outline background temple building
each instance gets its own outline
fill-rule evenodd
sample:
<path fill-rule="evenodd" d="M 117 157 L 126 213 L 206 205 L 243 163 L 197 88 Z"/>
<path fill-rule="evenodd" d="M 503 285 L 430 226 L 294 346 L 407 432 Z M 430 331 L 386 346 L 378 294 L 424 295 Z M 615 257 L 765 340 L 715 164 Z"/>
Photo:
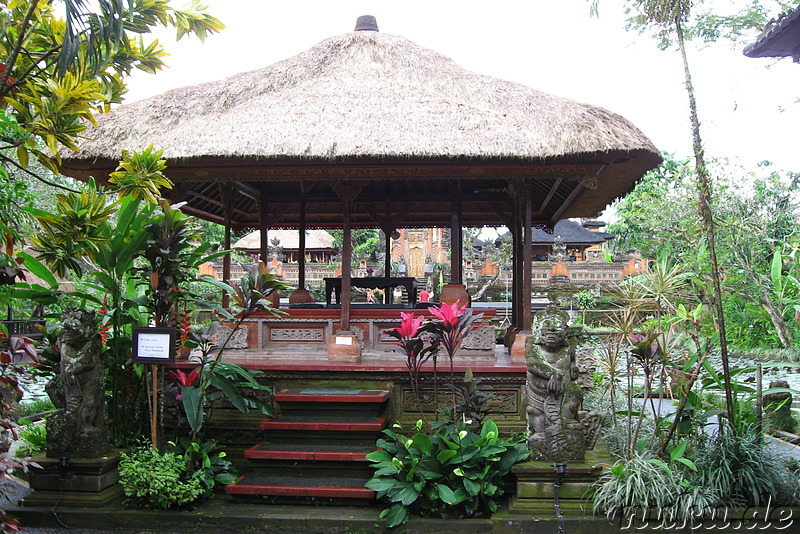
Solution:
<path fill-rule="evenodd" d="M 532 281 L 535 292 L 545 291 L 550 284 L 574 286 L 576 290 L 613 284 L 626 277 L 647 271 L 647 263 L 636 250 L 611 256 L 606 249 L 606 245 L 615 235 L 600 231 L 606 223 L 596 220 L 576 221 L 565 219 L 558 222 L 551 231 L 535 228 L 533 235 Z M 392 275 L 413 277 L 434 294 L 440 281 L 437 269 L 449 262 L 450 228 L 400 228 L 392 241 L 391 252 Z M 471 245 L 471 252 L 464 253 L 464 279 L 474 296 L 484 284 L 491 286 L 478 295 L 478 300 L 506 301 L 506 289 L 514 279 L 510 264 L 501 251 L 503 244 L 510 241 L 510 235 L 506 232 L 493 241 L 476 238 Z M 306 277 L 308 289 L 319 288 L 325 277 L 341 276 L 340 259 L 333 235 L 326 230 L 314 229 L 306 232 Z M 270 230 L 269 235 L 270 264 L 285 281 L 296 286 L 299 278 L 298 273 L 299 233 L 294 230 Z M 358 258 L 352 270 L 353 277 L 383 276 L 383 258 Z M 233 244 L 233 249 L 257 258 L 261 249 L 259 231 L 254 231 Z M 207 267 L 205 272 L 222 280 L 222 263 Z M 234 264 L 232 268 L 233 279 L 239 277 L 241 268 Z M 449 277 L 445 271 L 444 282 Z"/>

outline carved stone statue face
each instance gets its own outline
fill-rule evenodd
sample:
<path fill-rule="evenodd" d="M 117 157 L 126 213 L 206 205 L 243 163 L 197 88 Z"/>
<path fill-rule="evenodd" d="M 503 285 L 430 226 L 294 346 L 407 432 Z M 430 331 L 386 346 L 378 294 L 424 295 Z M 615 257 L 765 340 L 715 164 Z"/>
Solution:
<path fill-rule="evenodd" d="M 554 349 L 562 347 L 566 345 L 567 331 L 567 323 L 560 310 L 554 307 L 548 307 L 540 322 L 538 330 L 539 338 L 539 344 L 549 349 Z"/>
<path fill-rule="evenodd" d="M 61 341 L 72 345 L 83 343 L 89 340 L 96 329 L 95 316 L 94 312 L 85 311 L 75 308 L 68 308 L 63 311 L 61 318 L 62 322 L 62 330 L 60 336 Z"/>
<path fill-rule="evenodd" d="M 566 330 L 544 329 L 543 327 L 540 333 L 540 343 L 546 347 L 552 349 L 558 348 L 564 346 L 566 338 Z"/>

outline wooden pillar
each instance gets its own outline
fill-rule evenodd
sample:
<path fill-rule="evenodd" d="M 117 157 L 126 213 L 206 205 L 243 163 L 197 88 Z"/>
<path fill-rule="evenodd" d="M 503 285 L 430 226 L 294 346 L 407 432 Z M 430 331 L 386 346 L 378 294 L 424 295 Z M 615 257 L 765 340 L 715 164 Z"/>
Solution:
<path fill-rule="evenodd" d="M 513 219 L 514 229 L 512 233 L 514 250 L 513 255 L 513 285 L 514 301 L 512 307 L 514 316 L 512 320 L 513 328 L 509 330 L 505 339 L 512 361 L 519 362 L 526 362 L 525 347 L 526 340 L 531 334 L 531 304 L 530 300 L 532 285 L 532 204 L 530 188 L 518 181 L 514 186 L 514 214 Z"/>
<path fill-rule="evenodd" d="M 299 242 L 298 273 L 298 289 L 305 289 L 305 284 L 306 276 L 305 269 L 306 239 L 306 230 L 307 226 L 306 221 L 306 198 L 305 189 L 303 189 L 300 202 L 300 213 Z"/>
<path fill-rule="evenodd" d="M 269 219 L 269 208 L 268 195 L 266 190 L 262 189 L 260 193 L 259 212 L 260 247 L 260 259 L 266 266 L 269 262 L 269 257 L 268 250 L 269 244 L 268 239 Z"/>
<path fill-rule="evenodd" d="M 385 235 L 385 248 L 384 271 L 384 277 L 391 277 L 391 250 L 392 238 L 391 234 L 395 231 L 393 228 L 383 228 L 382 230 Z"/>
<path fill-rule="evenodd" d="M 461 182 L 458 181 L 455 188 L 455 193 L 451 201 L 451 267 L 450 284 L 463 284 L 463 244 L 461 202 Z"/>
<path fill-rule="evenodd" d="M 231 246 L 231 232 L 233 204 L 233 189 L 229 182 L 224 184 L 218 184 L 223 207 L 224 223 L 225 229 L 223 246 L 225 250 L 230 250 Z M 230 254 L 223 255 L 223 281 L 229 285 L 231 282 L 231 259 Z M 223 291 L 222 296 L 222 308 L 229 308 L 230 304 L 230 296 L 227 291 Z"/>
<path fill-rule="evenodd" d="M 519 204 L 515 198 L 513 211 L 512 244 L 512 324 L 515 328 L 519 329 L 521 322 L 519 310 L 520 304 L 521 263 L 522 251 L 522 225 L 520 221 L 520 215 Z"/>
<path fill-rule="evenodd" d="M 342 278 L 340 301 L 341 308 L 340 323 L 338 331 L 334 333 L 332 341 L 328 346 L 327 354 L 330 360 L 354 362 L 360 361 L 361 355 L 361 342 L 356 334 L 350 330 L 351 271 L 352 257 L 352 236 L 351 225 L 352 207 L 355 199 L 363 186 L 361 182 L 340 183 L 332 187 L 342 202 L 343 212 Z"/>
<path fill-rule="evenodd" d="M 340 331 L 348 331 L 350 327 L 351 276 L 352 254 L 351 210 L 352 206 L 350 199 L 343 199 L 343 235 L 342 258 L 342 279 L 341 298 L 340 302 L 341 306 Z"/>
<path fill-rule="evenodd" d="M 524 196 L 522 204 L 523 209 L 524 231 L 522 262 L 522 307 L 520 311 L 521 315 L 521 327 L 524 332 L 530 332 L 531 328 L 531 318 L 532 268 L 532 204 L 531 191 L 529 187 L 523 187 L 522 192 Z"/>

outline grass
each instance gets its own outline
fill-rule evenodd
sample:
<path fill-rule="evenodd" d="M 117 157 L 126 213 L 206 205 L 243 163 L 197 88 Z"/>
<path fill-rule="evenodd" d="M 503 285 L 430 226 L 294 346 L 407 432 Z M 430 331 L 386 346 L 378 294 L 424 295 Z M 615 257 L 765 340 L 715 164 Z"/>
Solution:
<path fill-rule="evenodd" d="M 38 398 L 26 399 L 21 402 L 16 415 L 20 418 L 30 418 L 31 416 L 41 414 L 56 409 L 50 399 L 46 397 L 36 397 Z"/>

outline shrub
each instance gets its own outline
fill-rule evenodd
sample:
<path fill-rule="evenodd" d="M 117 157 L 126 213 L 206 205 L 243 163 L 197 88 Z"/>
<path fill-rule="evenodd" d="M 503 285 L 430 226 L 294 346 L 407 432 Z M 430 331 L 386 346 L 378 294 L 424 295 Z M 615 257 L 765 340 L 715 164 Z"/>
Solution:
<path fill-rule="evenodd" d="M 696 462 L 698 468 L 699 482 L 708 487 L 728 506 L 763 506 L 766 495 L 775 503 L 779 505 L 796 505 L 800 500 L 800 482 L 789 466 L 788 459 L 781 456 L 776 448 L 764 444 L 762 437 L 757 435 L 754 427 L 744 425 L 736 435 L 728 430 L 716 434 L 701 453 Z"/>
<path fill-rule="evenodd" d="M 193 472 L 193 476 L 203 484 L 206 494 L 211 495 L 215 488 L 236 482 L 238 471 L 227 459 L 224 451 L 217 449 L 217 443 L 213 441 L 202 442 L 184 437 L 174 443 L 170 441 L 170 447 L 174 453 L 184 461 L 186 466 Z"/>
<path fill-rule="evenodd" d="M 206 491 L 202 481 L 189 470 L 183 458 L 169 452 L 162 454 L 150 448 L 143 448 L 122 454 L 119 470 L 121 482 L 127 497 L 127 504 L 135 507 L 162 510 L 186 508 L 203 496 Z"/>
<path fill-rule="evenodd" d="M 693 487 L 684 479 L 680 468 L 672 469 L 662 461 L 649 457 L 645 454 L 637 453 L 627 460 L 620 460 L 598 481 L 597 491 L 594 497 L 594 512 L 604 512 L 608 518 L 634 516 L 643 510 L 658 510 L 660 519 L 667 523 L 680 522 L 701 516 L 705 511 L 716 508 L 718 500 L 701 486 Z"/>
<path fill-rule="evenodd" d="M 17 457 L 33 456 L 45 451 L 47 447 L 47 439 L 46 428 L 44 424 L 36 424 L 30 423 L 26 424 L 23 422 L 19 428 L 18 433 L 18 445 L 15 453 Z"/>
<path fill-rule="evenodd" d="M 503 480 L 513 465 L 528 458 L 529 452 L 524 444 L 507 442 L 499 438 L 496 424 L 489 420 L 484 422 L 479 432 L 470 431 L 464 423 L 441 427 L 431 436 L 419 431 L 410 438 L 388 429 L 383 432 L 390 439 L 380 439 L 377 443 L 378 450 L 367 456 L 376 472 L 365 486 L 378 492 L 378 497 L 393 503 L 381 513 L 389 528 L 405 523 L 411 514 L 436 517 L 488 517 L 498 509 L 498 499 L 503 493 Z M 417 425 L 417 431 L 423 426 L 420 420 Z"/>

